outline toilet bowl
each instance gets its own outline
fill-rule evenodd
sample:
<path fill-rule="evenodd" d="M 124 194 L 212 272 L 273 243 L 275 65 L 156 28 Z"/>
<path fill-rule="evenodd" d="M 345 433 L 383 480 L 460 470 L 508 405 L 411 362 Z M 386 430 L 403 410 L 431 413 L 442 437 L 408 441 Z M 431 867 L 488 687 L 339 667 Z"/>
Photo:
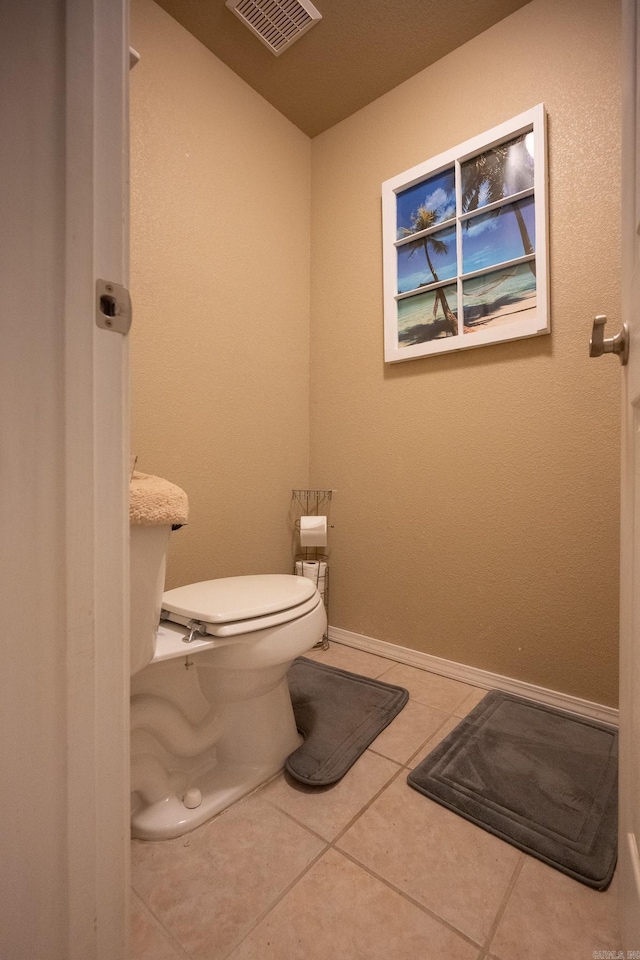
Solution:
<path fill-rule="evenodd" d="M 170 527 L 131 527 L 131 746 L 132 836 L 142 839 L 169 839 L 192 830 L 279 772 L 302 740 L 297 731 L 286 676 L 292 661 L 321 641 L 327 625 L 325 607 L 314 583 L 307 578 L 281 574 L 224 578 L 192 584 L 162 593 L 164 562 Z"/>

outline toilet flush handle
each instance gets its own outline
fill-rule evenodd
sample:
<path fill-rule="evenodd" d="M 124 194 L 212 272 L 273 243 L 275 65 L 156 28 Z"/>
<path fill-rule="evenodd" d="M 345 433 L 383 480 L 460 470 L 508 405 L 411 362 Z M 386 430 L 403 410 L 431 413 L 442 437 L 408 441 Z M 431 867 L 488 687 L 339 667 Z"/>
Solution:
<path fill-rule="evenodd" d="M 199 636 L 203 637 L 207 635 L 206 626 L 201 622 L 191 619 L 186 625 L 190 631 L 189 636 L 183 638 L 183 643 L 191 643 Z"/>

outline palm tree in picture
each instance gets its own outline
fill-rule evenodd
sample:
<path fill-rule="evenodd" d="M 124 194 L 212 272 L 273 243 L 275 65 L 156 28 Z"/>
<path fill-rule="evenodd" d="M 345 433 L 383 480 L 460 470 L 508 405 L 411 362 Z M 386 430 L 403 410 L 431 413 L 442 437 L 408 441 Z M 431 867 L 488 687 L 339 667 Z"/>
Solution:
<path fill-rule="evenodd" d="M 449 245 L 432 234 L 428 234 L 415 241 L 409 254 L 409 258 L 413 257 L 419 249 L 423 249 L 426 257 L 427 264 L 433 278 L 433 282 L 439 282 L 439 278 L 436 272 L 430 256 L 430 250 L 437 255 L 445 255 L 449 249 Z M 431 228 L 438 222 L 438 210 L 420 206 L 415 213 L 411 214 L 412 229 L 403 228 L 401 232 L 402 237 L 412 236 L 417 233 Z M 447 336 L 457 335 L 458 327 L 456 316 L 451 310 L 443 289 L 439 288 L 435 291 L 434 312 L 434 321 L 437 317 L 438 303 L 442 308 L 445 320 L 445 331 Z"/>
<path fill-rule="evenodd" d="M 523 135 L 519 140 L 501 145 L 464 163 L 462 206 L 464 212 L 477 209 L 482 200 L 482 206 L 501 200 L 505 195 L 505 182 L 507 175 L 507 165 L 509 160 L 510 173 L 515 181 L 510 192 L 517 192 L 521 187 L 517 182 L 517 170 L 526 170 L 526 155 Z M 520 202 L 515 202 L 512 206 L 519 229 L 525 255 L 534 255 L 534 250 L 520 206 Z M 530 260 L 527 265 L 535 277 L 536 273 L 535 260 Z M 496 217 L 500 215 L 502 207 L 490 212 L 490 216 Z M 521 151 L 522 157 L 515 159 L 513 151 Z M 470 221 L 466 221 L 464 225 L 468 228 Z"/>

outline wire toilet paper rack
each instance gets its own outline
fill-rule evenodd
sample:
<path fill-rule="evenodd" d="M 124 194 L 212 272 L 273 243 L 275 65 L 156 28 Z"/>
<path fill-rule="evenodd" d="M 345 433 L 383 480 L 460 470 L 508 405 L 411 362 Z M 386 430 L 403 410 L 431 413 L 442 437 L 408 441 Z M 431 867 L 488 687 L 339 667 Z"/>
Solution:
<path fill-rule="evenodd" d="M 326 516 L 329 528 L 329 508 L 334 490 L 304 489 L 292 489 L 292 504 L 295 525 L 294 540 L 294 573 L 314 580 L 323 600 L 328 619 L 329 599 L 329 569 L 327 547 L 301 547 L 300 542 L 300 517 L 305 516 Z M 325 650 L 329 648 L 328 634 L 326 631 L 320 642 L 314 646 Z"/>

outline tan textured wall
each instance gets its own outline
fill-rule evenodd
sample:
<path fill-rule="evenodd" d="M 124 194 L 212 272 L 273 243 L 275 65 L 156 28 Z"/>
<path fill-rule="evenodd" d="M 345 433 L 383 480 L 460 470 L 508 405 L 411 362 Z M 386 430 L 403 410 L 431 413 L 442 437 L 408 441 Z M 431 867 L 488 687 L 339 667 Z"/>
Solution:
<path fill-rule="evenodd" d="M 308 484 L 310 141 L 150 0 L 136 0 L 132 5 L 132 44 L 142 56 L 131 76 L 131 265 L 134 318 L 132 337 L 132 451 L 139 455 L 138 469 L 164 476 L 186 489 L 190 500 L 190 524 L 171 538 L 167 586 L 218 576 L 287 571 L 291 562 L 288 515 L 291 488 Z"/>
<path fill-rule="evenodd" d="M 313 141 L 311 482 L 338 488 L 333 507 L 331 623 L 339 627 L 605 703 L 617 702 L 619 367 L 615 359 L 588 360 L 589 319 L 599 311 L 611 315 L 613 328 L 619 320 L 619 9 L 614 0 L 535 0 L 514 15 Z M 544 100 L 549 114 L 552 335 L 389 366 L 383 364 L 380 182 Z"/>
<path fill-rule="evenodd" d="M 587 359 L 590 318 L 598 311 L 619 318 L 619 118 L 617 2 L 536 1 L 313 142 L 311 483 L 338 488 L 333 504 L 331 621 L 333 625 L 610 704 L 616 701 L 619 369 L 613 358 Z M 308 483 L 309 141 L 150 0 L 133 0 L 132 41 L 143 56 L 132 75 L 132 140 L 133 444 L 141 469 L 161 474 L 185 487 L 191 500 L 191 523 L 172 540 L 167 584 L 239 573 L 289 569 L 288 502 L 290 487 Z M 552 336 L 385 367 L 382 356 L 381 181 L 542 101 L 549 111 Z"/>

